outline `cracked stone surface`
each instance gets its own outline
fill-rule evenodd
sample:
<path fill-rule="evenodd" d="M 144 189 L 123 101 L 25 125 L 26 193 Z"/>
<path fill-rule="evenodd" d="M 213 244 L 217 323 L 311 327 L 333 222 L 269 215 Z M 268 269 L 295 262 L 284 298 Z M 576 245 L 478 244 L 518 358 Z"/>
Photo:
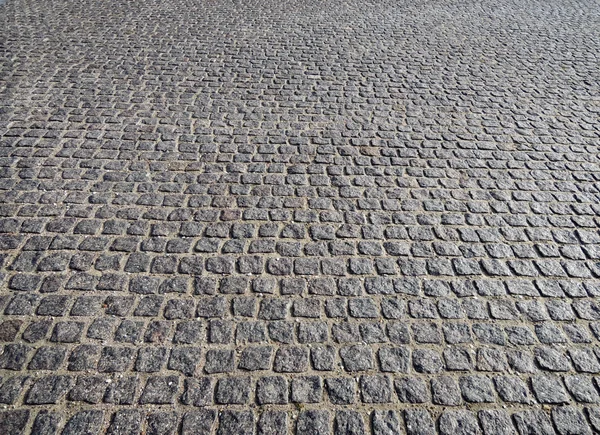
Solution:
<path fill-rule="evenodd" d="M 600 432 L 600 5 L 597 0 L 399 0 L 248 0 L 90 1 L 0 0 L 0 433 L 5 434 L 410 434 L 590 434 Z"/>

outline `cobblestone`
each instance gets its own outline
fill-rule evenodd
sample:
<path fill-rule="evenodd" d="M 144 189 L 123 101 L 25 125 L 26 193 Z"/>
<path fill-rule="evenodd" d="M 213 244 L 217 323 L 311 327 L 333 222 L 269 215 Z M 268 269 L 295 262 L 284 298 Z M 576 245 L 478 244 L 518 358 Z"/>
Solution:
<path fill-rule="evenodd" d="M 0 1 L 0 242 L 0 433 L 221 434 L 588 434 L 600 432 L 600 346 L 600 238 L 599 7 L 596 0 L 447 2 L 335 1 L 99 2 Z"/>

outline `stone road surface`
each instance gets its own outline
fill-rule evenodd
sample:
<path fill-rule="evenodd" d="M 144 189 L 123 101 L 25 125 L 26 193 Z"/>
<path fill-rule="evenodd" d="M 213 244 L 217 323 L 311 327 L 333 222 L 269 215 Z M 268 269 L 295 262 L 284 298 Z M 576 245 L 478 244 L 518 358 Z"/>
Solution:
<path fill-rule="evenodd" d="M 327 434 L 420 435 L 589 434 L 600 431 L 600 3 L 596 0 L 250 0 L 7 0 L 0 11 L 0 434 Z"/>

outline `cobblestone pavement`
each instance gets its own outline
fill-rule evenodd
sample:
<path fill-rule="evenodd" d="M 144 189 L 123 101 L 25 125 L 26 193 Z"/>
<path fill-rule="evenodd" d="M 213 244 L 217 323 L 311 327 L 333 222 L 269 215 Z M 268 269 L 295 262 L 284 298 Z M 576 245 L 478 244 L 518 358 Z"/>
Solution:
<path fill-rule="evenodd" d="M 167 0 L 8 0 L 0 9 L 0 434 L 333 434 L 589 434 L 600 431 L 600 5 L 597 0 L 431 0 L 415 1 L 301 0 Z"/>

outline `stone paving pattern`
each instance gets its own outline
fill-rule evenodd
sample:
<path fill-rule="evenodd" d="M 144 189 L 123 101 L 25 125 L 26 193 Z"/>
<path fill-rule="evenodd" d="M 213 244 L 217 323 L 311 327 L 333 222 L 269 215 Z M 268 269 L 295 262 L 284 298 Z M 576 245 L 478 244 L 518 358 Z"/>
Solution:
<path fill-rule="evenodd" d="M 9 0 L 0 9 L 0 433 L 5 434 L 352 434 L 590 434 L 600 432 L 600 2 L 592 0 L 303 1 L 155 0 Z"/>

